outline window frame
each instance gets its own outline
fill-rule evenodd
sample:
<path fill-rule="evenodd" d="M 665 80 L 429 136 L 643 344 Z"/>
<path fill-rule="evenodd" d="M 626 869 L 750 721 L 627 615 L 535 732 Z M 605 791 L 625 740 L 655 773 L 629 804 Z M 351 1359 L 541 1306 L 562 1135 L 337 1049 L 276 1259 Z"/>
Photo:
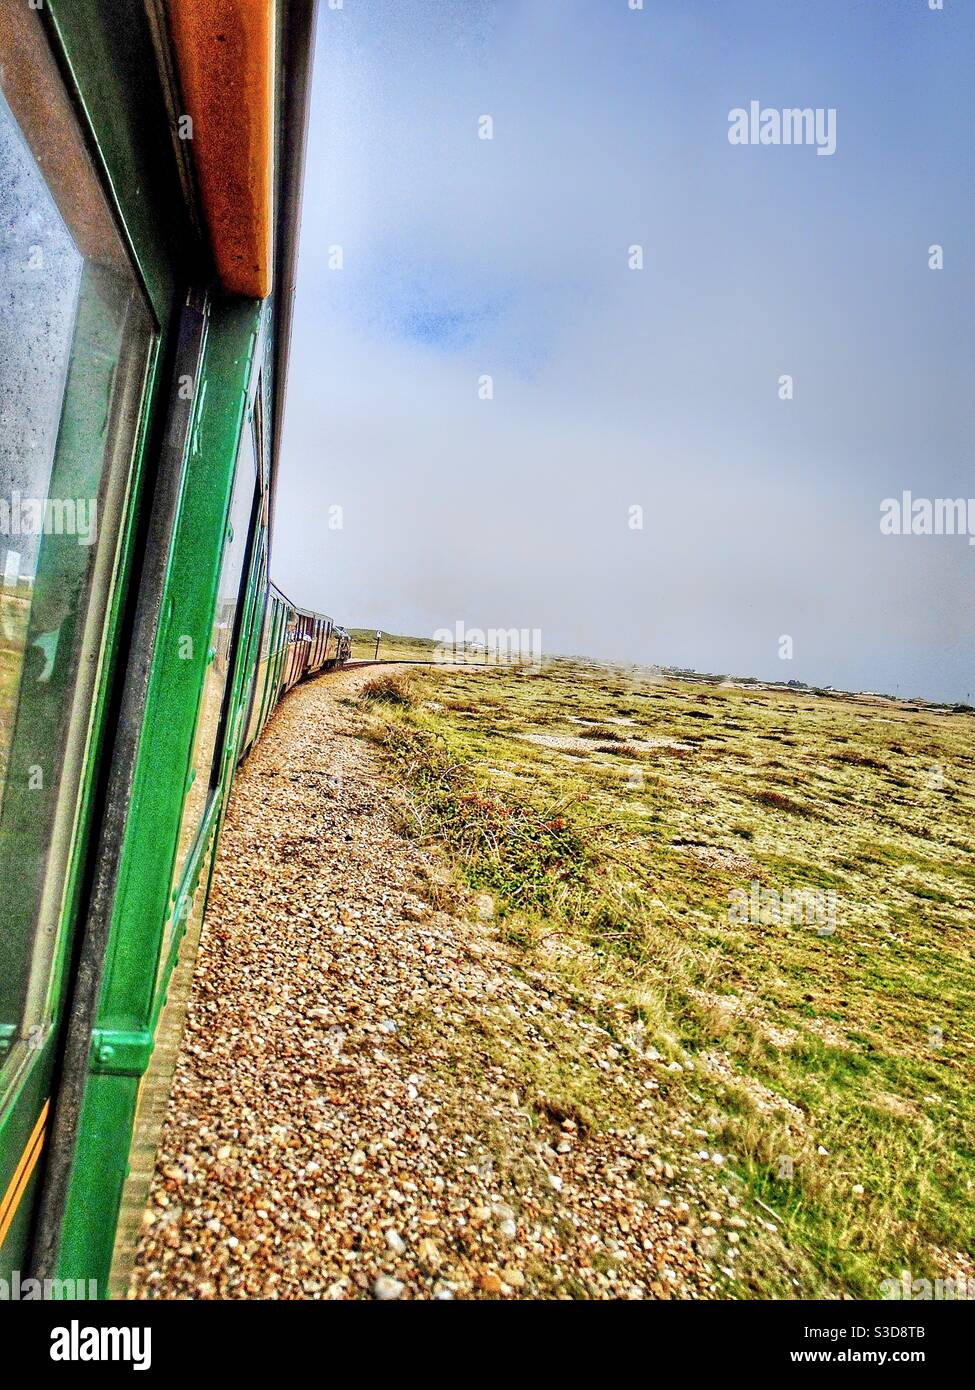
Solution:
<path fill-rule="evenodd" d="M 115 662 L 116 644 L 132 569 L 136 505 L 151 430 L 164 328 L 120 215 L 88 123 L 77 111 L 72 86 L 63 77 L 49 27 L 40 12 L 27 10 L 17 40 L 30 77 L 59 108 L 46 119 L 71 126 L 61 140 L 66 152 L 55 190 L 49 172 L 54 167 L 46 132 L 25 131 L 22 112 L 11 107 L 11 117 L 82 261 L 78 295 L 95 293 L 91 282 L 96 264 L 84 250 L 85 241 L 113 239 L 112 247 L 136 297 L 145 332 L 137 353 L 137 371 L 126 382 L 132 389 L 129 415 L 118 420 L 116 433 L 107 430 L 101 455 L 85 454 L 89 467 L 97 468 L 100 528 L 103 496 L 113 497 L 111 514 L 115 532 L 97 538 L 90 568 L 85 573 L 72 641 L 77 654 L 59 714 L 64 732 L 64 749 L 50 793 L 43 859 L 30 900 L 35 906 L 32 932 L 26 953 L 25 994 L 10 1052 L 0 1058 L 0 1154 L 11 1114 L 29 1073 L 54 1047 L 65 990 L 69 948 L 80 926 L 84 864 L 97 805 L 98 764 L 107 734 L 105 716 Z M 76 307 L 47 492 L 56 491 L 65 415 L 76 361 L 83 366 L 85 351 L 76 354 L 79 326 Z M 123 366 L 122 327 L 118 328 L 120 353 L 111 372 Z M 25 932 L 29 902 L 14 929 Z M 116 439 L 127 439 L 127 448 L 115 457 Z"/>
<path fill-rule="evenodd" d="M 150 22 L 143 6 L 119 7 L 110 0 L 45 0 L 41 7 L 0 0 L 5 9 L 15 4 L 21 39 L 33 25 L 40 52 L 53 62 L 57 88 L 67 100 L 69 113 L 128 265 L 147 304 L 152 334 L 146 357 L 108 595 L 100 620 L 100 657 L 89 699 L 89 723 L 58 919 L 49 1000 L 56 1017 L 37 1047 L 29 1050 L 15 1072 L 8 1070 L 0 1103 L 0 1193 L 8 1192 L 19 1163 L 27 1163 L 14 1203 L 0 1224 L 0 1277 L 14 1267 L 40 1269 L 51 1246 L 37 1213 L 40 1173 L 50 1187 L 53 1151 L 72 1105 L 65 1095 L 66 1041 L 77 1004 L 76 951 L 88 951 L 97 907 L 91 871 L 96 845 L 113 837 L 112 811 L 107 796 L 118 747 L 127 738 L 115 715 L 125 669 L 127 634 L 135 611 L 145 551 L 145 499 L 156 491 L 155 465 L 165 449 L 162 407 L 166 406 L 169 357 L 182 331 L 185 306 L 177 291 L 178 278 L 201 279 L 199 246 L 175 169 Z M 91 1052 L 91 1032 L 79 1037 L 81 1060 Z M 52 1082 L 58 1070 L 58 1106 L 53 1108 Z"/>

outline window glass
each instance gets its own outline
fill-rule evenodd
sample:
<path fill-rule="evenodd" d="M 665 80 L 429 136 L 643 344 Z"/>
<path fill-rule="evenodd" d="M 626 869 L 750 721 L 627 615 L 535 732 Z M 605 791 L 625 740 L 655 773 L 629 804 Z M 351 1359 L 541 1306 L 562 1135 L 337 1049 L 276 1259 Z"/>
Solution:
<path fill-rule="evenodd" d="M 7 1063 L 41 1040 L 48 1022 L 52 971 L 91 730 L 92 701 L 102 667 L 104 627 L 117 567 L 154 323 L 118 235 L 37 19 L 26 6 L 21 21 L 0 32 L 0 884 L 0 1062 Z"/>
<path fill-rule="evenodd" d="M 245 744 L 250 742 L 256 737 L 263 710 L 266 684 L 269 667 L 271 639 L 274 615 L 274 606 L 269 599 L 265 606 L 257 664 L 252 695 L 252 702 L 249 726 L 245 738 Z"/>
<path fill-rule="evenodd" d="M 240 443 L 220 574 L 210 648 L 212 656 L 207 665 L 191 765 L 195 775 L 185 801 L 178 850 L 177 866 L 181 874 L 189 850 L 202 821 L 211 789 L 219 780 L 222 747 L 221 732 L 243 590 L 257 483 L 257 469 L 253 429 L 250 422 L 245 422 Z"/>

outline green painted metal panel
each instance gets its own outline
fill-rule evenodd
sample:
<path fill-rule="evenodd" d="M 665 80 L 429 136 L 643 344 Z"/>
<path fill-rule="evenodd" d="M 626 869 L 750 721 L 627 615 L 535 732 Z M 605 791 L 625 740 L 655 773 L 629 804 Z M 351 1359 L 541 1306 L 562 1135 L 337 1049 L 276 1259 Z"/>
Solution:
<path fill-rule="evenodd" d="M 207 661 L 238 442 L 249 399 L 258 413 L 261 475 L 266 489 L 271 470 L 271 362 L 276 360 L 271 305 L 221 299 L 214 303 L 201 370 L 195 382 L 194 414 L 155 647 L 151 654 L 148 701 L 139 746 L 130 814 L 121 849 L 118 883 L 62 1231 L 58 1277 L 96 1279 L 105 1293 L 140 1082 L 185 927 L 180 907 L 198 888 L 205 896 L 212 870 L 210 847 L 218 833 L 251 702 L 262 730 L 282 691 L 288 663 L 287 625 L 295 610 L 274 593 L 270 601 L 273 615 L 270 654 L 258 687 L 266 568 L 260 543 L 255 546 L 240 607 L 236 654 L 229 674 L 220 776 L 186 863 L 176 864 L 179 830 Z M 84 772 L 83 806 L 67 895 L 67 912 L 78 917 L 92 822 L 98 813 L 104 759 L 98 752 L 111 692 L 130 653 L 123 647 L 133 600 L 126 586 L 134 561 L 139 510 L 150 494 L 146 442 L 159 437 L 162 423 L 154 418 L 160 363 L 167 356 L 173 311 L 187 285 L 209 281 L 209 257 L 194 229 L 152 36 L 152 17 L 161 7 L 104 0 L 45 0 L 44 20 L 86 129 L 94 156 L 154 312 L 157 328 L 139 446 L 132 466 L 118 578 L 106 624 L 106 662 L 94 701 L 93 754 Z M 26 1146 L 58 1061 L 59 1023 L 58 1017 L 0 1119 L 0 1182 Z M 30 1215 L 29 1191 L 4 1249 L 23 1251 Z M 56 988 L 67 984 L 65 945 Z"/>
<path fill-rule="evenodd" d="M 179 513 L 150 678 L 145 724 L 139 749 L 130 817 L 125 836 L 99 1009 L 98 1028 L 113 1034 L 152 1030 L 165 988 L 165 968 L 160 979 L 160 954 L 165 927 L 199 864 L 213 817 L 220 817 L 219 797 L 212 803 L 182 884 L 173 885 L 174 858 L 204 676 L 239 438 L 252 377 L 263 307 L 250 302 L 221 301 L 213 306 L 199 383 Z M 107 1287 L 117 1211 L 126 1169 L 138 1081 L 130 1075 L 101 1071 L 93 1049 L 93 1065 L 85 1093 L 63 1227 L 59 1272 L 61 1278 L 94 1278 Z"/>
<path fill-rule="evenodd" d="M 106 711 L 119 664 L 118 636 L 124 621 L 152 403 L 157 387 L 163 340 L 156 334 L 141 367 L 141 421 L 119 482 L 123 500 L 117 520 L 119 544 L 107 583 L 108 600 L 101 629 L 101 656 L 92 699 L 86 754 L 80 772 L 77 814 L 72 832 L 60 914 L 51 927 L 56 943 L 51 962 L 44 1022 L 33 1051 L 0 1108 L 0 1194 L 5 1193 L 49 1094 L 61 1040 L 68 959 L 79 912 L 107 722 Z M 97 268 L 86 269 L 79 307 L 78 333 L 86 346 L 68 380 L 56 475 L 47 489 L 54 496 L 93 495 L 102 461 L 102 438 L 113 387 L 112 377 L 118 325 L 105 309 L 111 292 Z M 65 696 L 55 673 L 46 690 L 31 689 L 31 700 L 23 706 L 15 754 L 27 768 L 31 742 L 57 728 L 61 717 L 57 699 Z M 19 1200 L 0 1252 L 0 1275 L 12 1268 L 23 1268 L 34 1194 L 44 1162 L 41 1158 Z M 18 787 L 10 800 L 10 824 L 4 826 L 3 853 L 14 853 L 49 820 L 51 809 L 43 794 L 28 806 L 16 806 Z M 79 552 L 51 547 L 39 565 L 37 580 L 53 593 L 68 593 L 79 584 Z M 22 940 L 32 927 L 24 909 L 36 907 L 37 897 L 19 871 L 20 892 L 5 898 L 5 909 L 21 915 L 15 924 L 4 924 L 4 941 Z M 70 643 L 76 616 L 68 614 L 59 632 L 58 643 Z M 105 178 L 107 171 L 96 159 L 96 171 Z M 69 70 L 66 55 L 54 46 L 58 56 Z M 3 968 L 2 975 L 9 985 L 11 977 Z"/>

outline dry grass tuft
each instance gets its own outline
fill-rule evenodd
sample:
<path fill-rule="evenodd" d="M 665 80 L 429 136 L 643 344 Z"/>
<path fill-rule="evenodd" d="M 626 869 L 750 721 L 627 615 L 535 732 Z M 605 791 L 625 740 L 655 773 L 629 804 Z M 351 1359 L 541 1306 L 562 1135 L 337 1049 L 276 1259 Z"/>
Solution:
<path fill-rule="evenodd" d="M 376 676 L 363 685 L 360 692 L 360 698 L 369 702 L 407 707 L 412 706 L 416 700 L 416 679 L 412 673 L 388 671 Z"/>

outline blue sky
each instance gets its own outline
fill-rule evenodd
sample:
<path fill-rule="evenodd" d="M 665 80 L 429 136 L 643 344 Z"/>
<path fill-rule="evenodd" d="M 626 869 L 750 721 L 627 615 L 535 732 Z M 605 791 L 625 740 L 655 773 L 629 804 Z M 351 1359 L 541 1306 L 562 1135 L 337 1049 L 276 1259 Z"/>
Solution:
<path fill-rule="evenodd" d="M 637 12 L 623 0 L 346 0 L 338 11 L 321 4 L 290 385 L 272 567 L 285 590 L 350 622 L 429 634 L 443 626 L 540 628 L 545 650 L 956 698 L 972 693 L 975 549 L 964 536 L 881 536 L 880 501 L 905 489 L 927 497 L 973 496 L 972 82 L 975 19 L 959 0 L 934 13 L 925 0 L 653 0 Z M 809 146 L 731 146 L 727 114 L 755 99 L 765 107 L 836 108 L 837 152 L 822 158 Z M 928 246 L 944 245 L 944 270 L 928 269 Z M 643 246 L 644 270 L 628 269 L 630 246 Z M 494 139 L 477 139 L 480 116 L 494 120 Z M 781 375 L 793 376 L 794 399 L 779 399 Z M 631 506 L 643 506 L 643 530 L 629 529 Z M 493 400 L 478 399 L 483 374 L 493 377 Z M 792 637 L 793 660 L 779 659 L 781 636 Z M 342 507 L 342 530 L 327 528 L 333 506 Z"/>

